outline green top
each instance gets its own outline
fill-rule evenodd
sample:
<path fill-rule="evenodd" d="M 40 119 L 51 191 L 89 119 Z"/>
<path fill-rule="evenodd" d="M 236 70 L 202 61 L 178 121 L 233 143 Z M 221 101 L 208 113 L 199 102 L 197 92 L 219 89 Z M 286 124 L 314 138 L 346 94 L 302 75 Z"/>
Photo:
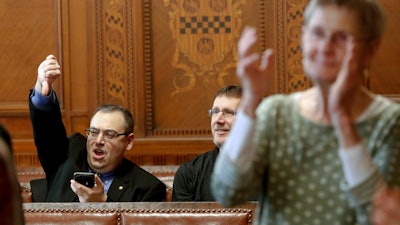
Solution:
<path fill-rule="evenodd" d="M 338 144 L 336 135 L 332 126 L 318 124 L 301 116 L 296 108 L 296 101 L 295 94 L 272 96 L 264 100 L 258 108 L 254 134 L 255 159 L 250 170 L 245 173 L 238 169 L 225 155 L 221 153 L 213 174 L 219 179 L 213 179 L 212 183 L 214 194 L 228 204 L 233 205 L 241 203 L 255 193 L 258 193 L 259 205 L 255 224 L 263 224 L 282 225 L 287 224 L 316 225 L 341 224 L 339 225 L 370 224 L 368 217 L 370 209 L 370 200 L 374 191 L 383 179 L 390 185 L 400 185 L 400 114 L 399 106 L 380 96 L 377 100 L 386 102 L 387 106 L 377 114 L 356 123 L 356 127 L 365 147 L 371 154 L 373 161 L 379 170 L 363 182 L 355 187 L 347 187 L 341 161 L 338 155 Z"/>

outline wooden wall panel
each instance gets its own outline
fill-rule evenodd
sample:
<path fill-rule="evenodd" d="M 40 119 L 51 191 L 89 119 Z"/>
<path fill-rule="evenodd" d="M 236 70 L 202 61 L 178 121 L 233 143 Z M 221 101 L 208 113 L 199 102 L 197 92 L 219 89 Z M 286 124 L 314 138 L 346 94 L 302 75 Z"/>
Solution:
<path fill-rule="evenodd" d="M 33 147 L 32 132 L 27 103 L 29 89 L 33 87 L 36 80 L 37 68 L 42 59 L 51 53 L 61 58 L 62 51 L 61 34 L 60 1 L 54 0 L 22 0 L 20 1 L 0 0 L 0 51 L 2 54 L 0 62 L 1 75 L 0 90 L 0 122 L 9 130 L 13 140 L 16 160 L 17 164 L 24 163 L 30 163 L 36 160 L 35 151 Z M 54 86 L 60 93 L 62 108 L 63 106 L 63 92 L 62 94 L 63 81 L 59 80 Z"/>
<path fill-rule="evenodd" d="M 398 57 L 400 53 L 400 34 L 399 30 L 400 26 L 400 16 L 399 12 L 400 8 L 400 1 L 394 0 L 386 0 L 384 1 L 380 1 L 388 13 L 388 22 L 386 32 L 381 44 L 381 48 L 378 53 L 378 56 L 376 57 L 370 70 L 370 87 L 374 92 L 383 94 L 395 100 L 400 103 L 400 69 Z"/>
<path fill-rule="evenodd" d="M 216 1 L 200 1 L 191 3 L 182 1 L 152 1 L 152 25 L 152 45 L 153 55 L 158 57 L 153 57 L 153 88 L 154 127 L 152 134 L 158 136 L 175 136 L 181 134 L 189 136 L 210 136 L 209 118 L 206 111 L 212 104 L 215 92 L 218 88 L 231 83 L 237 83 L 235 72 L 235 64 L 237 56 L 236 43 L 242 27 L 242 18 L 240 11 L 245 2 L 237 1 L 226 1 L 227 4 L 218 5 Z"/>
<path fill-rule="evenodd" d="M 132 111 L 136 120 L 134 148 L 127 153 L 127 157 L 142 165 L 157 164 L 178 164 L 212 148 L 209 119 L 205 111 L 212 105 L 215 91 L 223 85 L 238 82 L 235 74 L 236 44 L 244 25 L 257 26 L 260 37 L 259 51 L 272 47 L 275 51 L 273 74 L 268 82 L 270 93 L 289 93 L 310 87 L 311 83 L 303 74 L 299 41 L 303 8 L 307 1 L 289 0 L 228 0 L 224 1 L 144 0 L 0 0 L 0 50 L 3 54 L 0 63 L 1 72 L 0 95 L 0 120 L 11 132 L 14 144 L 16 165 L 20 166 L 39 165 L 32 138 L 32 130 L 28 113 L 27 97 L 28 91 L 35 83 L 37 66 L 47 54 L 55 54 L 62 65 L 62 78 L 55 85 L 61 104 L 63 118 L 68 133 L 81 132 L 87 127 L 92 113 L 97 106 L 104 103 L 115 103 L 124 105 Z M 399 25 L 398 12 L 400 4 L 397 0 L 382 1 L 389 14 L 388 30 L 377 59 L 371 68 L 369 88 L 400 102 L 399 88 L 400 80 L 396 57 L 400 53 L 398 29 Z M 188 22 L 192 20 L 200 23 Z"/>
<path fill-rule="evenodd" d="M 0 51 L 2 54 L 0 62 L 0 66 L 2 73 L 2 81 L 0 84 L 0 113 L 4 115 L 8 113 L 26 113 L 27 105 L 26 106 L 27 92 L 34 84 L 36 71 L 40 59 L 46 56 L 48 50 L 52 50 L 55 54 L 59 55 L 61 51 L 59 44 L 61 37 L 58 31 L 60 19 L 59 16 L 59 2 L 52 0 L 32 0 L 10 1 L 2 0 L 0 3 Z"/>

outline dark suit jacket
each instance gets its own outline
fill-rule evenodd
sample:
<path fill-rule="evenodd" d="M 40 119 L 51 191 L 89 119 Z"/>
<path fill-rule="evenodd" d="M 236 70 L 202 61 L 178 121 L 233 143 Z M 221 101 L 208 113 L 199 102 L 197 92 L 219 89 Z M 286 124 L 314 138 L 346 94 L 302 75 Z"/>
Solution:
<path fill-rule="evenodd" d="M 69 202 L 78 201 L 78 198 L 70 187 L 70 181 L 73 177 L 73 173 L 77 171 L 88 171 L 86 143 L 86 139 L 83 135 L 76 133 L 67 138 L 65 128 L 63 124 L 59 104 L 56 96 L 54 92 L 53 99 L 53 103 L 44 109 L 39 109 L 34 106 L 29 96 L 30 115 L 33 127 L 34 139 L 40 161 L 46 175 L 47 185 L 47 191 L 46 202 Z M 161 201 L 165 201 L 166 197 L 166 188 L 164 184 L 154 176 L 126 158 L 124 158 L 121 164 L 116 170 L 116 174 L 108 191 L 107 195 L 110 202 Z"/>
<path fill-rule="evenodd" d="M 189 161 L 182 163 L 178 169 L 175 174 L 173 185 L 172 201 L 216 201 L 212 194 L 210 185 L 211 181 L 211 176 L 214 166 L 216 160 L 219 153 L 219 148 L 215 146 L 215 149 L 202 154 Z"/>

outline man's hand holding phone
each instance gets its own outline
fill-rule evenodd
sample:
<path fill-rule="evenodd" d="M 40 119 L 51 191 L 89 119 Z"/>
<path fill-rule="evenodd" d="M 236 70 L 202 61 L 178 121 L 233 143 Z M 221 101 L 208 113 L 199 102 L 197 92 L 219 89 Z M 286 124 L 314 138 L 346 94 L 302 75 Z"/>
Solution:
<path fill-rule="evenodd" d="M 82 184 L 90 188 L 92 188 L 94 186 L 95 180 L 94 181 L 95 174 L 90 172 L 75 172 L 74 175 L 74 180 L 81 184 Z"/>
<path fill-rule="evenodd" d="M 98 176 L 97 174 L 82 172 L 78 172 L 74 173 L 74 179 L 71 179 L 71 180 L 70 186 L 72 190 L 78 197 L 80 202 L 106 202 L 107 198 L 107 196 L 104 192 L 104 186 L 101 180 Z"/>

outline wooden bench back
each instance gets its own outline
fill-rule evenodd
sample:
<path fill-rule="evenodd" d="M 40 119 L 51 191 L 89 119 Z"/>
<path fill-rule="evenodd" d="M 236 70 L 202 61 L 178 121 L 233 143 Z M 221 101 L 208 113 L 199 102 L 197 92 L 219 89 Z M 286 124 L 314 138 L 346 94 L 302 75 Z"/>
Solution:
<path fill-rule="evenodd" d="M 33 203 L 24 203 L 24 213 L 27 225 L 51 224 L 54 225 L 63 224 L 67 225 L 71 224 L 98 224 L 103 225 L 116 224 L 120 225 L 131 224 L 157 224 L 170 225 L 174 224 L 207 225 L 211 224 L 216 225 L 224 225 L 228 224 L 243 225 L 247 225 L 252 224 L 257 202 L 250 202 L 235 208 L 223 208 L 216 202 L 132 202 L 130 203 Z"/>

